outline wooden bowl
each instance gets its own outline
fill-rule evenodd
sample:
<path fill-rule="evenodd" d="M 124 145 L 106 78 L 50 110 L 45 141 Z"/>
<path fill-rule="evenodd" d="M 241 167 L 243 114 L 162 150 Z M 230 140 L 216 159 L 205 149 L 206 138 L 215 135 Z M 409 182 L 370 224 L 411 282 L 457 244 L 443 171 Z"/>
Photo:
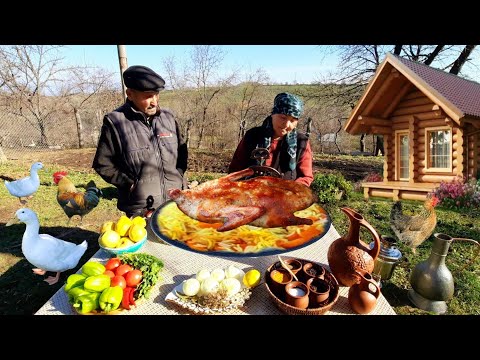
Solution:
<path fill-rule="evenodd" d="M 283 312 L 289 315 L 320 315 L 324 314 L 332 308 L 332 307 L 337 301 L 339 297 L 339 285 L 337 280 L 333 274 L 329 270 L 325 268 L 325 280 L 330 286 L 329 300 L 321 307 L 303 309 L 294 307 L 288 304 L 282 300 L 283 294 L 274 293 L 271 288 L 270 279 L 270 272 L 274 269 L 275 263 L 268 267 L 265 273 L 265 286 L 271 298 L 277 307 Z M 311 261 L 303 259 L 297 259 L 304 264 Z"/>

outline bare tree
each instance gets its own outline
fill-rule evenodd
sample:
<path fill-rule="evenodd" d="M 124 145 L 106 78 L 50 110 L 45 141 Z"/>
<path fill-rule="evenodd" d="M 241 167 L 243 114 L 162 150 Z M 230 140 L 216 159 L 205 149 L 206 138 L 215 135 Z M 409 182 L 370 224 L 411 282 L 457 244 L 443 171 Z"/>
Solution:
<path fill-rule="evenodd" d="M 63 59 L 60 55 L 61 46 L 37 45 L 12 45 L 0 47 L 0 55 L 2 67 L 0 69 L 0 82 L 3 93 L 8 99 L 6 103 L 6 110 L 10 113 L 24 119 L 33 127 L 39 131 L 40 137 L 39 142 L 42 146 L 48 144 L 46 128 L 51 115 L 60 107 L 54 97 L 58 95 L 58 85 L 62 80 L 62 76 L 68 68 L 62 66 Z"/>
<path fill-rule="evenodd" d="M 461 52 L 458 57 L 454 62 L 449 72 L 456 75 L 459 74 L 463 66 L 468 60 L 469 62 L 469 57 L 473 50 L 475 49 L 476 45 L 466 45 L 464 49 Z"/>
<path fill-rule="evenodd" d="M 189 105 L 190 113 L 187 117 L 186 137 L 187 145 L 191 138 L 191 132 L 194 125 L 197 132 L 197 147 L 201 147 L 206 128 L 215 126 L 214 125 L 219 119 L 214 117 L 209 117 L 209 110 L 215 98 L 230 87 L 235 78 L 235 73 L 224 75 L 219 75 L 218 69 L 220 68 L 225 55 L 222 49 L 218 46 L 204 45 L 195 45 L 191 50 L 189 63 L 184 66 L 183 70 L 180 75 L 175 67 L 176 62 L 174 57 L 167 58 L 164 62 L 170 84 L 171 87 L 178 92 Z"/>
<path fill-rule="evenodd" d="M 82 109 L 90 102 L 93 100 L 94 96 L 104 92 L 113 88 L 113 78 L 114 74 L 99 68 L 91 67 L 80 67 L 70 69 L 67 80 L 61 87 L 61 96 L 65 99 L 67 104 L 73 109 L 76 123 L 79 149 L 84 147 L 84 137 L 81 113 Z"/>
<path fill-rule="evenodd" d="M 260 93 L 263 87 L 270 79 L 263 69 L 257 69 L 254 74 L 247 74 L 245 77 L 245 81 L 242 85 L 240 103 L 238 109 L 237 115 L 233 115 L 238 119 L 239 126 L 238 141 L 242 139 L 245 134 L 248 127 L 248 120 L 252 119 L 257 117 L 256 109 L 261 109 L 261 99 L 263 98 Z"/>

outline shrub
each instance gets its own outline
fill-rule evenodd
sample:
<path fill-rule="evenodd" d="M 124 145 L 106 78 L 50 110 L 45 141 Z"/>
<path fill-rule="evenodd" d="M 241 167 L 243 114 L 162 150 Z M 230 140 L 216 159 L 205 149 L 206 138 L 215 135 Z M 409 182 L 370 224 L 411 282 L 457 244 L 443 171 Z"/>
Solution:
<path fill-rule="evenodd" d="M 361 181 L 357 181 L 354 185 L 354 191 L 359 192 L 363 191 L 362 190 L 362 186 L 360 185 L 364 182 L 381 182 L 383 181 L 383 177 L 381 174 L 374 172 L 370 173 L 368 173 Z"/>
<path fill-rule="evenodd" d="M 381 174 L 373 172 L 366 175 L 362 182 L 381 182 L 383 181 L 383 177 Z"/>
<path fill-rule="evenodd" d="M 188 180 L 189 182 L 196 181 L 200 184 L 207 181 L 212 180 L 213 180 L 217 177 L 212 174 L 208 173 L 190 173 L 188 177 Z"/>
<path fill-rule="evenodd" d="M 347 181 L 341 173 L 337 173 L 323 174 L 317 173 L 314 177 L 314 179 L 311 185 L 312 190 L 316 193 L 319 199 L 319 202 L 323 204 L 332 202 L 336 202 L 341 199 L 338 198 L 341 192 L 343 192 L 340 198 L 346 198 L 350 197 L 353 187 L 351 183 Z"/>
<path fill-rule="evenodd" d="M 462 177 L 458 177 L 450 182 L 441 182 L 438 188 L 433 191 L 433 194 L 440 200 L 439 204 L 446 208 L 455 209 L 459 209 L 480 208 L 480 182 L 473 178 L 468 181 Z"/>

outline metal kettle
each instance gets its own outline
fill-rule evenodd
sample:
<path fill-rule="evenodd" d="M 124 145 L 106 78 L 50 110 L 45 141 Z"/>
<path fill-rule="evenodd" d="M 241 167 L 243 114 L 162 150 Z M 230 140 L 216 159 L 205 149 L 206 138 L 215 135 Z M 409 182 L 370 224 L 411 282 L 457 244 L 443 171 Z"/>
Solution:
<path fill-rule="evenodd" d="M 372 274 L 380 276 L 380 280 L 389 280 L 392 276 L 395 268 L 398 263 L 402 257 L 402 254 L 399 249 L 396 248 L 396 239 L 392 237 L 385 236 L 381 236 L 380 243 L 381 244 L 379 256 L 375 259 L 374 268 Z M 370 248 L 373 248 L 374 244 L 373 242 L 369 244 Z"/>
<path fill-rule="evenodd" d="M 479 246 L 479 250 L 472 260 L 464 266 L 458 271 L 462 270 L 473 262 L 480 252 L 480 244 L 475 240 L 460 238 L 454 238 L 446 234 L 439 233 L 435 233 L 431 253 L 428 259 L 417 264 L 413 270 L 410 277 L 410 283 L 412 287 L 408 293 L 408 297 L 415 306 L 421 309 L 439 314 L 444 314 L 447 310 L 447 306 L 446 301 L 452 299 L 454 292 L 454 282 L 452 274 L 445 264 L 445 259 L 448 253 L 448 249 L 453 241 L 465 241 L 472 242 Z"/>

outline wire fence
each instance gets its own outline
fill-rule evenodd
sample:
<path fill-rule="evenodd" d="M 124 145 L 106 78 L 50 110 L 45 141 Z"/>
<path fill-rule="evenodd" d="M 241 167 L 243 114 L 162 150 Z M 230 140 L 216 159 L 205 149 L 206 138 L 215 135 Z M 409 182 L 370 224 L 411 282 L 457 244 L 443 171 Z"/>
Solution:
<path fill-rule="evenodd" d="M 77 126 L 77 119 L 73 111 L 69 112 L 62 110 L 50 112 L 49 115 L 42 118 L 37 118 L 33 116 L 23 116 L 13 115 L 4 111 L 0 110 L 0 146 L 4 154 L 7 159 L 15 159 L 20 157 L 24 154 L 37 150 L 49 150 L 53 151 L 80 147 L 80 141 L 82 141 L 84 147 L 96 147 L 98 140 L 104 114 L 100 111 L 93 109 L 88 109 L 78 114 L 81 120 L 81 127 Z"/>

